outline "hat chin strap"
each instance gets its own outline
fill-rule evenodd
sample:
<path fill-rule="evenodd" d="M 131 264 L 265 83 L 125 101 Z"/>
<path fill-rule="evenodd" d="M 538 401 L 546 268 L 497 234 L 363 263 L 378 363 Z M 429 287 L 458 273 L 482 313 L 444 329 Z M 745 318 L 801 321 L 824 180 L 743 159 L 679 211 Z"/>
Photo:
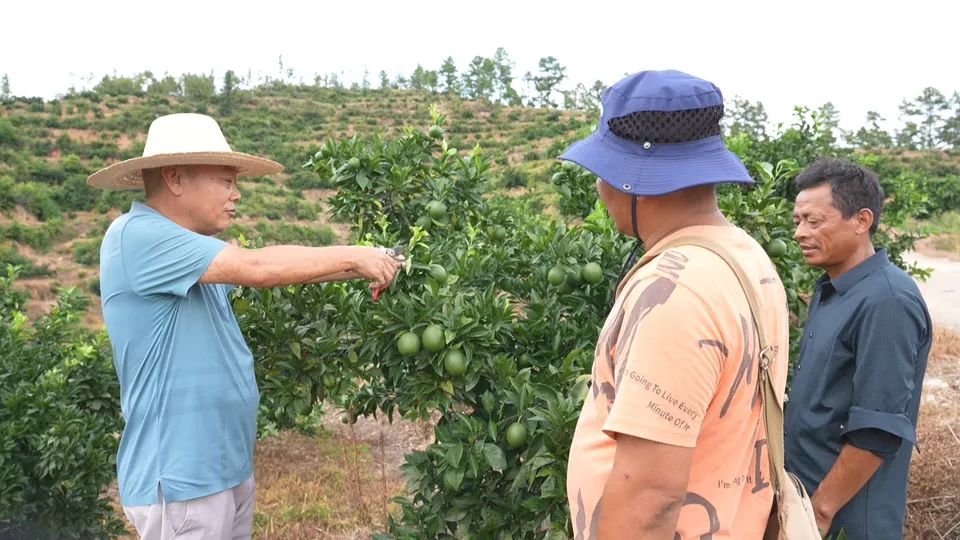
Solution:
<path fill-rule="evenodd" d="M 637 223 L 637 196 L 633 195 L 631 199 L 631 210 L 632 226 L 633 232 L 636 237 L 636 241 L 620 272 L 618 279 L 611 295 L 611 299 L 610 303 L 611 309 L 615 301 L 615 294 L 626 273 L 635 263 L 637 253 L 642 243 L 641 241 Z"/>

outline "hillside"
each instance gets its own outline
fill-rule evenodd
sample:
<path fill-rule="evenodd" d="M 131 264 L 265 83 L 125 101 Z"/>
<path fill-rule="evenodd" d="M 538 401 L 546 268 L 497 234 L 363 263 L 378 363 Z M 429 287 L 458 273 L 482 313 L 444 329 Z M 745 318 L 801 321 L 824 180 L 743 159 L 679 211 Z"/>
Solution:
<path fill-rule="evenodd" d="M 263 238 L 266 243 L 299 243 L 320 245 L 348 239 L 346 227 L 328 222 L 324 203 L 330 188 L 314 172 L 300 168 L 325 140 L 393 133 L 406 128 L 422 128 L 430 121 L 429 109 L 434 104 L 447 115 L 446 139 L 453 146 L 464 150 L 479 144 L 493 161 L 493 169 L 505 187 L 532 186 L 537 191 L 549 190 L 547 169 L 555 156 L 579 132 L 587 131 L 593 115 L 585 112 L 505 106 L 427 92 L 404 90 L 352 90 L 306 86 L 270 85 L 201 100 L 169 95 L 104 95 L 93 92 L 69 94 L 52 101 L 19 98 L 0 104 L 0 263 L 14 263 L 23 266 L 21 285 L 30 292 L 30 316 L 39 313 L 52 303 L 58 286 L 75 286 L 96 295 L 99 239 L 112 218 L 127 208 L 137 193 L 99 192 L 85 186 L 86 176 L 106 164 L 141 155 L 149 124 L 156 116 L 176 112 L 201 112 L 216 116 L 233 149 L 276 159 L 287 168 L 276 180 L 247 179 L 241 185 L 245 197 L 240 204 L 240 219 L 223 237 L 235 238 L 238 233 Z M 98 313 L 90 313 L 87 322 L 94 327 L 100 324 Z"/>
<path fill-rule="evenodd" d="M 348 240 L 346 227 L 328 221 L 325 203 L 332 185 L 302 166 L 326 140 L 392 134 L 407 128 L 422 129 L 430 122 L 430 107 L 435 105 L 446 115 L 445 138 L 450 145 L 464 151 L 479 145 L 492 162 L 494 189 L 529 188 L 528 194 L 549 196 L 555 191 L 549 180 L 554 159 L 570 142 L 590 131 L 596 112 L 512 106 L 413 89 L 356 89 L 271 83 L 244 90 L 205 94 L 124 89 L 121 78 L 101 84 L 99 91 L 70 92 L 50 102 L 37 98 L 0 99 L 0 267 L 10 262 L 22 267 L 20 284 L 30 292 L 29 315 L 35 315 L 51 304 L 59 286 L 75 286 L 94 295 L 98 292 L 97 270 L 100 238 L 113 217 L 126 210 L 139 193 L 94 191 L 85 185 L 87 175 L 109 163 L 141 155 L 149 124 L 156 116 L 176 112 L 202 112 L 215 116 L 235 150 L 266 156 L 281 162 L 287 169 L 275 179 L 244 179 L 238 221 L 223 237 L 230 240 L 240 234 L 266 242 L 321 245 Z M 748 164 L 791 156 L 804 164 L 818 155 L 855 152 L 885 179 L 903 180 L 928 197 L 932 207 L 941 210 L 960 209 L 960 154 L 899 148 L 868 151 L 835 147 L 835 135 L 803 115 L 784 131 L 772 137 L 760 134 L 763 144 L 737 142 Z M 736 134 L 739 120 L 736 109 L 729 111 L 731 134 Z M 99 314 L 89 313 L 87 323 L 99 327 Z"/>

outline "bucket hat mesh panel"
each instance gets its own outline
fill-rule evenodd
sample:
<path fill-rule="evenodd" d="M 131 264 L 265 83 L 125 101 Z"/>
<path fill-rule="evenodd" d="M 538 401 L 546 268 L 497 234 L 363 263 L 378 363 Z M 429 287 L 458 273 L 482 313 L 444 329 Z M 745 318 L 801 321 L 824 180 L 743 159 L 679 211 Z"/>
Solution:
<path fill-rule="evenodd" d="M 641 142 L 648 142 L 658 144 L 692 142 L 721 134 L 720 120 L 724 112 L 724 107 L 719 105 L 704 108 L 669 111 L 637 111 L 624 116 L 613 118 L 608 121 L 609 130 L 618 137 Z"/>

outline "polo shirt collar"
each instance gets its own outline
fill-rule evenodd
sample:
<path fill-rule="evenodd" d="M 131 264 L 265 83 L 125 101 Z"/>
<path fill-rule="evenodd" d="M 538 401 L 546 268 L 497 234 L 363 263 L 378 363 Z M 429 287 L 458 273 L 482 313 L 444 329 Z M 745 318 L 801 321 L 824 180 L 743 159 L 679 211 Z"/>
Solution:
<path fill-rule="evenodd" d="M 830 280 L 828 275 L 824 274 L 818 281 L 819 285 L 829 283 L 839 294 L 843 295 L 864 278 L 874 271 L 883 267 L 889 264 L 889 259 L 885 249 L 879 249 L 876 253 L 834 280 Z"/>
<path fill-rule="evenodd" d="M 130 213 L 133 214 L 139 214 L 148 213 L 157 214 L 158 212 L 154 209 L 146 204 L 138 201 L 134 201 L 131 206 Z"/>

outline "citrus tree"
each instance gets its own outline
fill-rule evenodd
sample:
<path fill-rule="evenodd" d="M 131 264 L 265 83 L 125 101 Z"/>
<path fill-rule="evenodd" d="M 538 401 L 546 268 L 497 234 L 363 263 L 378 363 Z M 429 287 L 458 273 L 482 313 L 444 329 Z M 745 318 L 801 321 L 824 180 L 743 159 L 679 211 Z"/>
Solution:
<path fill-rule="evenodd" d="M 76 290 L 65 290 L 50 313 L 32 322 L 27 319 L 21 294 L 12 288 L 17 271 L 11 266 L 0 280 L 0 538 L 26 539 L 115 537 L 123 532 L 123 526 L 117 519 L 105 493 L 115 473 L 115 457 L 122 420 L 119 413 L 119 389 L 105 333 L 89 333 L 80 322 L 90 300 Z"/>
<path fill-rule="evenodd" d="M 487 198 L 488 161 L 477 149 L 463 155 L 443 142 L 443 117 L 435 115 L 435 125 L 425 132 L 412 130 L 393 140 L 327 142 L 310 165 L 333 179 L 339 190 L 333 201 L 336 215 L 353 218 L 355 234 L 365 244 L 405 247 L 409 265 L 377 303 L 361 283 L 344 283 L 276 289 L 268 291 L 242 290 L 234 305 L 258 362 L 265 417 L 287 427 L 325 398 L 347 409 L 346 421 L 379 411 L 423 418 L 439 412 L 435 443 L 424 451 L 410 454 L 404 468 L 410 483 L 409 495 L 400 501 L 401 515 L 390 525 L 392 535 L 404 538 L 463 536 L 526 538 L 566 535 L 565 466 L 568 448 L 586 389 L 594 342 L 609 302 L 612 283 L 628 248 L 600 207 L 577 228 L 541 216 L 523 202 Z"/>

